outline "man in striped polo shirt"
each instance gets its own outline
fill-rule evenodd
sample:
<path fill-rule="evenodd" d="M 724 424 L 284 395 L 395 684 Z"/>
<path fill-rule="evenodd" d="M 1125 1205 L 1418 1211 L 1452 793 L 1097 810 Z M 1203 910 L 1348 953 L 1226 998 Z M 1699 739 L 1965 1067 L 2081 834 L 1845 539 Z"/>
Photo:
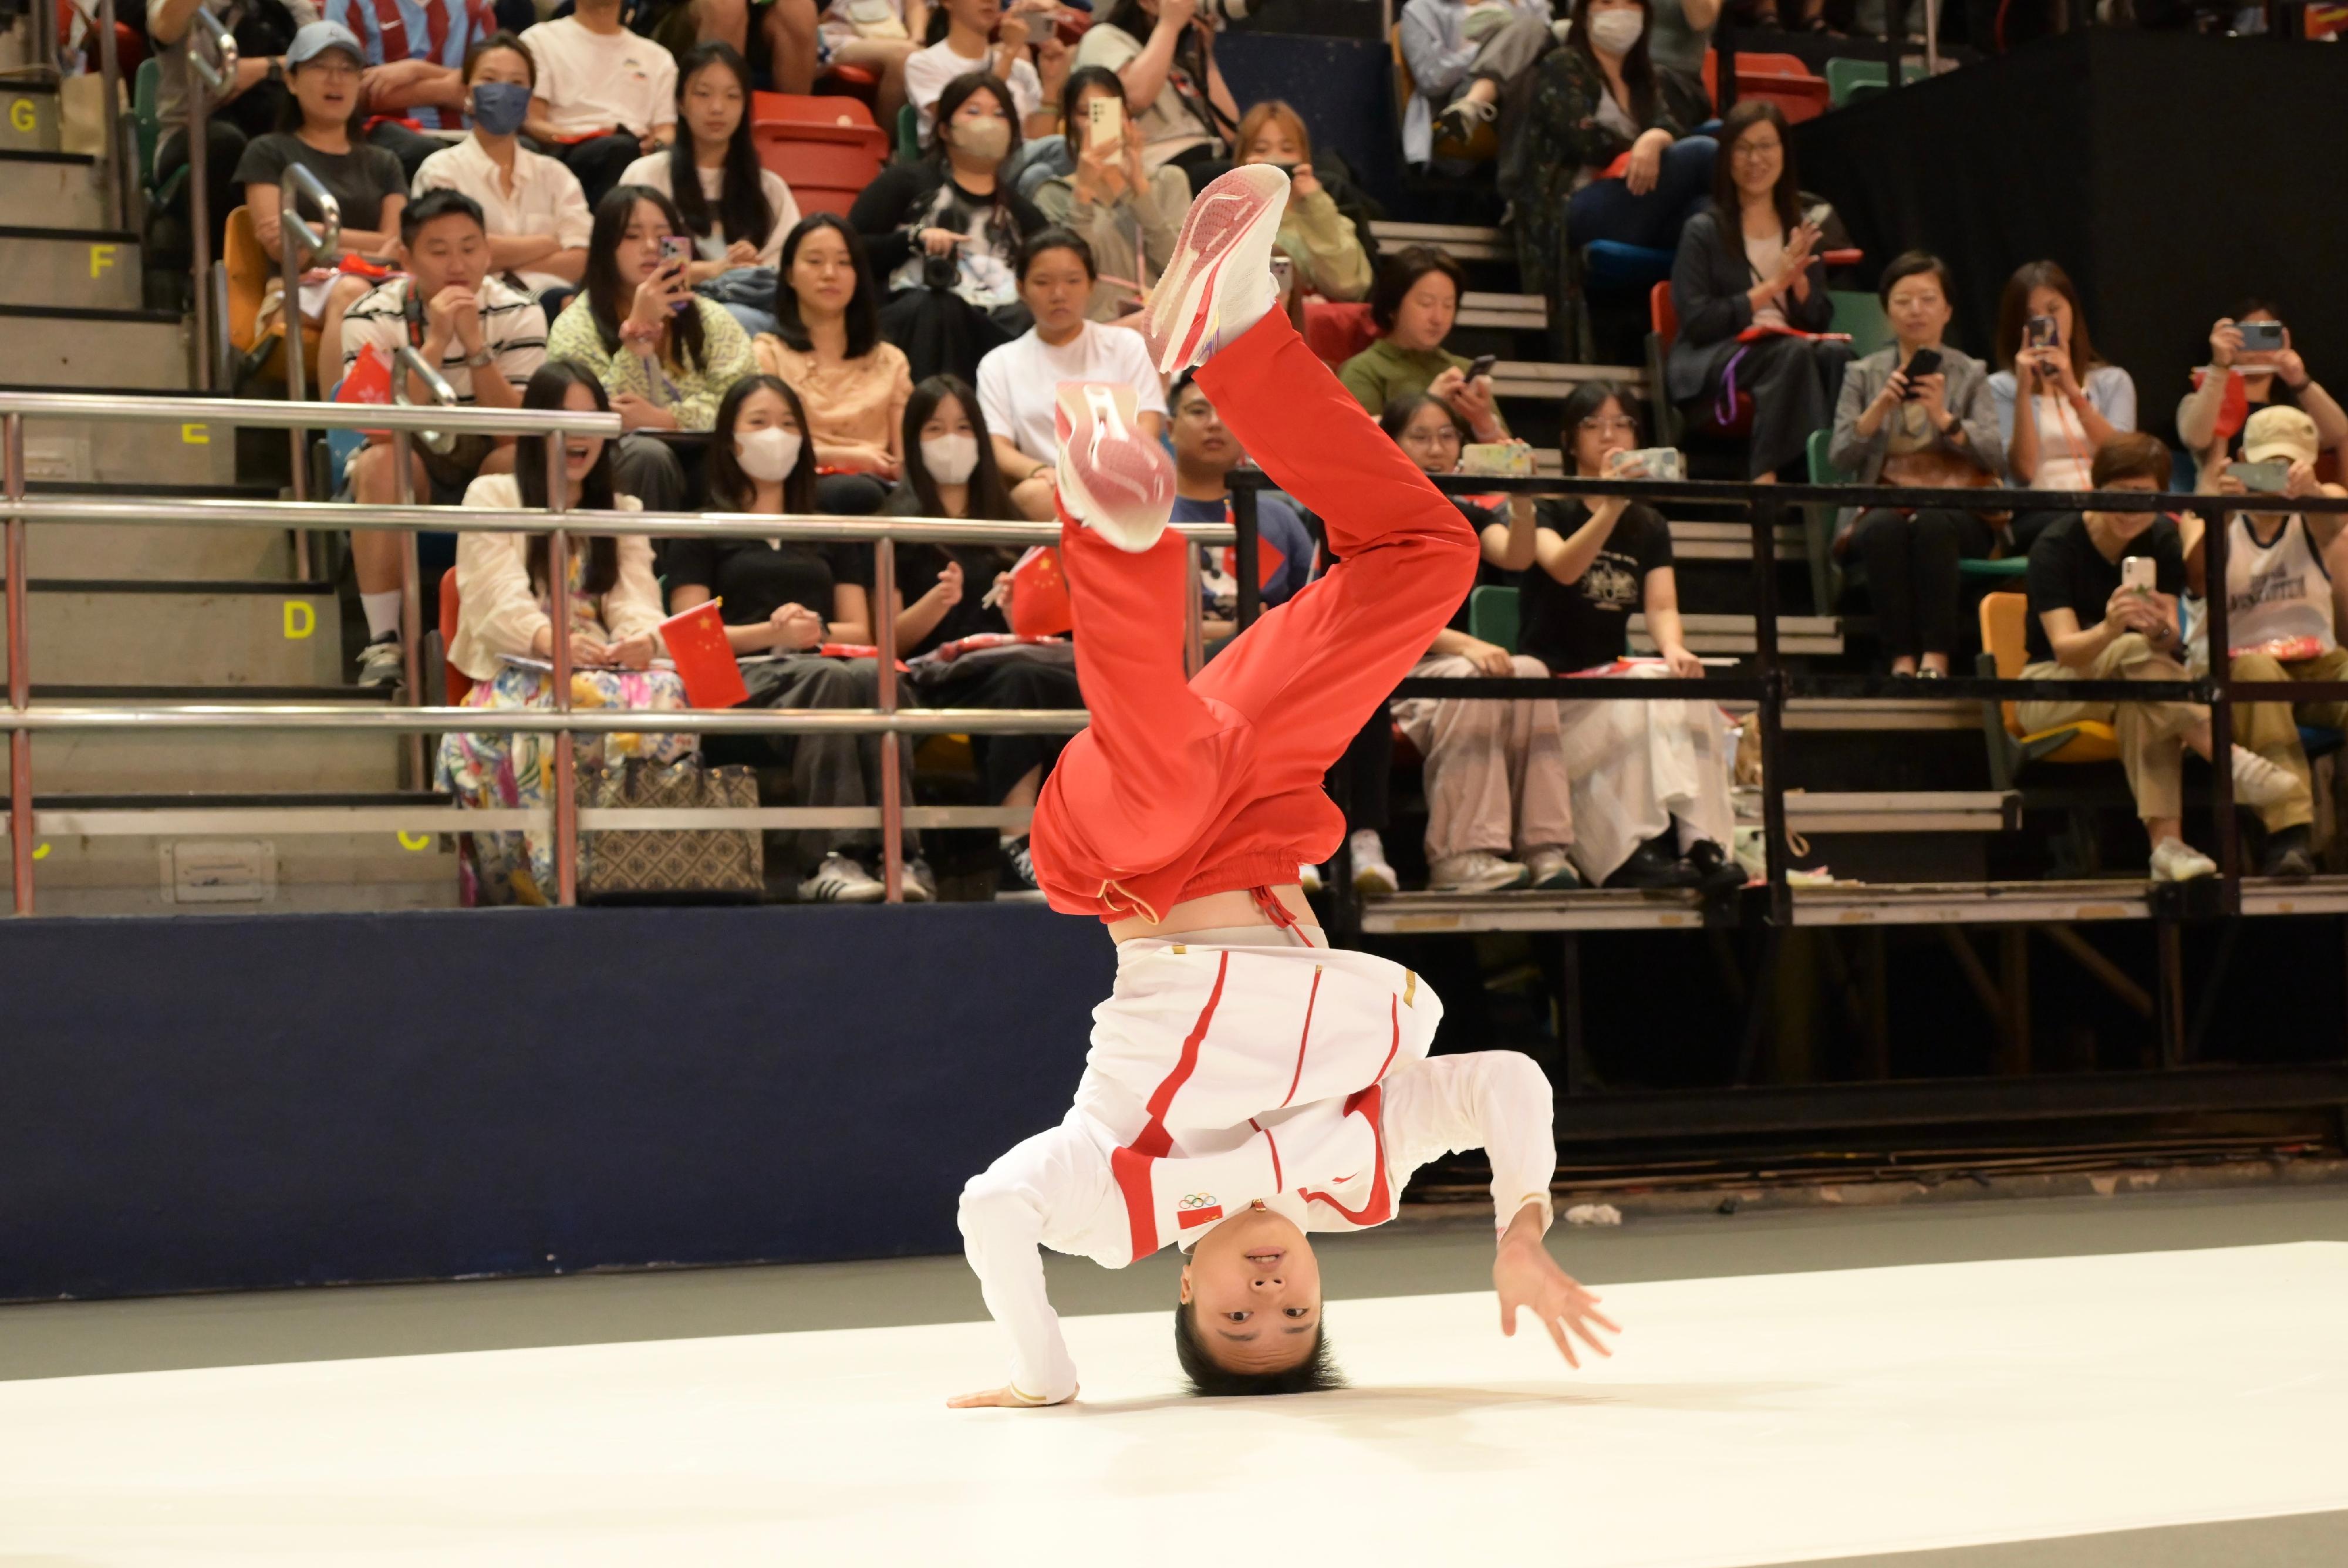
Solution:
<path fill-rule="evenodd" d="M 521 390 L 546 358 L 547 322 L 538 303 L 489 272 L 489 248 L 481 209 L 472 199 L 452 190 L 436 190 L 407 204 L 401 213 L 401 253 L 407 271 L 363 295 L 345 314 L 342 332 L 343 373 L 348 377 L 369 346 L 389 366 L 402 345 L 410 345 L 439 373 L 464 405 L 509 409 L 520 407 Z M 358 685 L 396 685 L 403 667 L 398 622 L 404 541 L 387 531 L 354 531 L 351 550 L 371 640 L 360 656 Z M 413 446 L 415 495 L 437 504 L 456 505 L 499 439 L 465 435 L 447 452 L 431 452 L 419 441 Z M 353 459 L 349 469 L 351 498 L 362 504 L 395 504 L 398 482 L 390 443 L 374 441 Z M 406 370 L 411 401 L 429 404 L 432 395 Z"/>

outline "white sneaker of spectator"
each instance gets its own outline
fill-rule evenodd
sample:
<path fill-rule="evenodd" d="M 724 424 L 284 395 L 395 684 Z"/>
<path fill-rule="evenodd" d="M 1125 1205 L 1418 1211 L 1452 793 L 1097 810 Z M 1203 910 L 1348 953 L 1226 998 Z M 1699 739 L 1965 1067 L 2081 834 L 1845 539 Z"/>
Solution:
<path fill-rule="evenodd" d="M 1565 850 L 1556 846 L 1546 846 L 1529 851 L 1524 861 L 1529 878 L 1529 885 L 1535 891 L 1571 891 L 1584 886 L 1582 881 L 1571 863 Z"/>
<path fill-rule="evenodd" d="M 901 901 L 909 903 L 934 902 L 936 898 L 936 885 L 934 874 L 923 857 L 916 856 L 904 862 L 901 895 Z"/>
<path fill-rule="evenodd" d="M 1440 859 L 1430 867 L 1430 891 L 1477 893 L 1513 890 L 1525 886 L 1531 877 L 1527 866 L 1483 851 L 1473 851 Z"/>
<path fill-rule="evenodd" d="M 405 684 L 405 663 L 402 642 L 395 633 L 369 642 L 362 650 L 356 660 L 356 686 L 366 688 L 397 687 Z"/>
<path fill-rule="evenodd" d="M 1357 894 L 1367 899 L 1381 899 L 1394 895 L 1399 889 L 1398 877 L 1388 861 L 1378 830 L 1372 829 L 1354 830 L 1350 835 L 1349 845 L 1352 858 L 1354 884 Z"/>
<path fill-rule="evenodd" d="M 2213 876 L 2219 870 L 2212 860 L 2174 837 L 2168 837 L 2155 846 L 2150 854 L 2150 879 L 2155 882 L 2177 882 Z"/>
<path fill-rule="evenodd" d="M 851 856 L 835 852 L 827 856 L 816 871 L 798 885 L 798 896 L 801 902 L 834 902 L 856 903 L 880 902 L 885 898 L 886 888 Z"/>
<path fill-rule="evenodd" d="M 2231 774 L 2237 803 L 2255 808 L 2277 804 L 2291 799 L 2300 789 L 2299 780 L 2287 769 L 2237 743 L 2231 750 Z"/>

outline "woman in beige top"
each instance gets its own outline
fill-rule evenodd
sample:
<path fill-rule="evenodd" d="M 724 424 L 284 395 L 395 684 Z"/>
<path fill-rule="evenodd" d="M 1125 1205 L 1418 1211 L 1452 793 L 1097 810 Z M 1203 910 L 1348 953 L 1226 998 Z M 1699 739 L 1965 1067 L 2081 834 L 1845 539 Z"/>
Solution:
<path fill-rule="evenodd" d="M 675 671 L 653 668 L 663 613 L 649 542 L 642 536 L 572 535 L 564 626 L 558 634 L 548 583 L 550 549 L 547 534 L 465 531 L 459 538 L 456 570 L 459 602 L 457 624 L 447 628 L 449 664 L 474 682 L 462 705 L 485 708 L 550 707 L 550 659 L 557 634 L 569 639 L 573 706 L 657 710 L 689 707 Z M 438 753 L 438 785 L 464 807 L 544 809 L 555 742 L 551 733 L 447 734 Z M 549 904 L 555 883 L 551 841 L 544 833 L 472 833 L 464 874 L 468 903 Z M 632 758 L 661 765 L 690 765 L 699 743 L 693 735 L 581 732 L 573 743 L 580 773 L 618 769 Z M 517 472 L 479 477 L 464 494 L 466 507 L 503 511 L 542 508 L 547 503 L 545 438 L 523 437 L 517 441 Z M 565 443 L 566 493 L 587 514 L 641 511 L 635 498 L 613 492 L 609 444 L 601 438 L 572 437 Z M 608 400 L 592 371 L 559 359 L 541 366 L 524 391 L 523 407 L 577 412 L 608 412 Z"/>
<path fill-rule="evenodd" d="M 901 415 L 912 390 L 908 360 L 898 347 L 881 339 L 876 294 L 860 235 L 839 215 L 819 212 L 796 224 L 782 246 L 777 297 L 778 332 L 759 335 L 753 346 L 758 369 L 790 385 L 804 404 L 819 470 L 815 500 L 818 511 L 860 517 L 876 511 L 901 468 Z"/>

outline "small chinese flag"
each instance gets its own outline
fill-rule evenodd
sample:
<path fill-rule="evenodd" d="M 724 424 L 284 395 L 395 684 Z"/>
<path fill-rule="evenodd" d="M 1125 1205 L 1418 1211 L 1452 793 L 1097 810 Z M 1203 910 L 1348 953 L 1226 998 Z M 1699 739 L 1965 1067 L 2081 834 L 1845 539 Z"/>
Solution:
<path fill-rule="evenodd" d="M 1285 564 L 1285 554 L 1270 540 L 1260 535 L 1257 542 L 1259 589 L 1270 586 L 1279 574 Z M 1220 547 L 1223 573 L 1235 579 L 1237 574 L 1237 553 L 1236 545 Z"/>
<path fill-rule="evenodd" d="M 736 707 L 749 696 L 725 631 L 720 614 L 721 600 L 714 599 L 664 620 L 658 628 L 684 685 L 689 703 L 695 708 L 715 709 Z"/>
<path fill-rule="evenodd" d="M 1011 571 L 1010 621 L 1012 632 L 1022 636 L 1043 637 L 1068 634 L 1074 626 L 1066 581 L 1056 549 L 1040 548 L 1031 551 Z"/>

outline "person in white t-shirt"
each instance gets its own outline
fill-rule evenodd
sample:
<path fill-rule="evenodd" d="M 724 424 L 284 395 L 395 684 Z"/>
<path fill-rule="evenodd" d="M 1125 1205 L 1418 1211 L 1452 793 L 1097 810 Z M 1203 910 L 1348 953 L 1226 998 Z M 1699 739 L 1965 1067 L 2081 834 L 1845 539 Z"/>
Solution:
<path fill-rule="evenodd" d="M 759 162 L 748 117 L 752 88 L 749 66 L 738 52 L 724 42 L 707 42 L 689 52 L 681 63 L 677 85 L 681 133 L 671 147 L 646 155 L 626 167 L 621 183 L 653 188 L 672 197 L 695 240 L 697 259 L 688 264 L 686 277 L 697 286 L 732 269 L 778 266 L 784 238 L 799 221 L 799 209 L 785 181 Z M 767 325 L 749 327 L 751 331 L 771 330 L 771 316 Z"/>
<path fill-rule="evenodd" d="M 514 274 L 536 294 L 577 285 L 584 273 L 592 219 L 577 178 L 560 161 L 521 146 L 517 134 L 526 119 L 537 74 L 533 58 L 514 35 L 500 32 L 475 46 L 465 59 L 461 76 L 469 96 L 473 129 L 465 139 L 427 157 L 415 178 L 411 194 L 418 199 L 433 189 L 454 189 L 479 205 L 487 225 L 492 271 Z"/>
<path fill-rule="evenodd" d="M 1130 386 L 1136 392 L 1138 427 L 1150 441 L 1158 440 L 1166 427 L 1164 387 L 1138 332 L 1090 321 L 1085 314 L 1097 274 L 1086 242 L 1066 228 L 1040 230 L 1023 246 L 1017 270 L 1021 297 L 1035 321 L 1030 331 L 986 354 L 978 366 L 977 392 L 997 459 L 1015 501 L 1026 516 L 1042 521 L 1054 516 L 1053 475 L 1058 454 L 1055 411 L 1058 386 L 1065 381 Z"/>
<path fill-rule="evenodd" d="M 1055 0 L 1014 0 L 1007 14 L 1002 0 L 942 0 L 948 25 L 944 38 L 910 57 L 905 67 L 905 88 L 919 117 L 920 136 L 926 141 L 934 125 L 936 103 L 945 86 L 955 77 L 972 72 L 991 73 L 1010 86 L 1025 138 L 1049 136 L 1059 130 L 1057 103 L 1072 52 L 1048 30 L 1030 63 L 1025 27 L 1031 16 L 1047 24 L 1057 9 Z"/>
<path fill-rule="evenodd" d="M 666 48 L 629 30 L 622 21 L 623 0 L 580 0 L 572 15 L 531 26 L 521 36 L 539 67 L 530 117 L 524 129 L 534 140 L 558 148 L 561 160 L 579 178 L 591 210 L 618 182 L 629 163 L 675 139 L 676 63 Z"/>

